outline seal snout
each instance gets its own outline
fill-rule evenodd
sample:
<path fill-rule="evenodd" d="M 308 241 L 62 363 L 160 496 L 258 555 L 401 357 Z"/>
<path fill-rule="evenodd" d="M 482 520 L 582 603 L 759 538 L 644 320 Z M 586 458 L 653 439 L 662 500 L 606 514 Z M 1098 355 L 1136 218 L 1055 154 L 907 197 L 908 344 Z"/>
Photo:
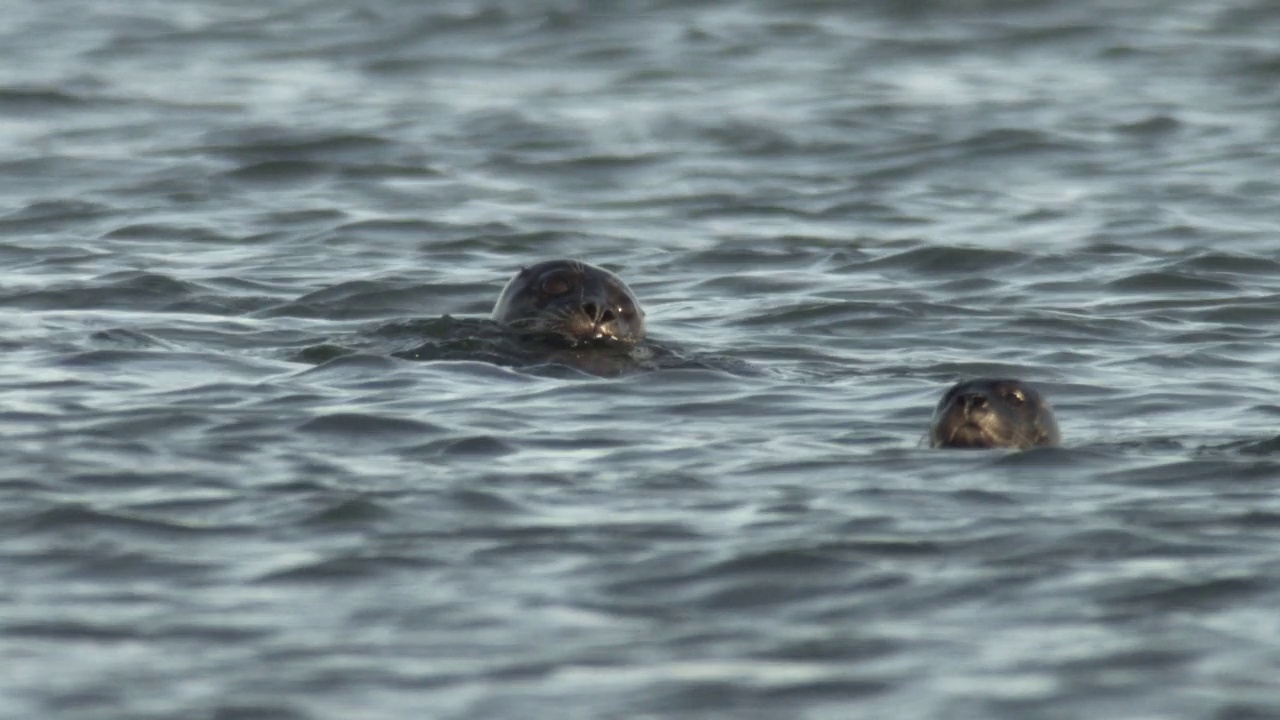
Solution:
<path fill-rule="evenodd" d="M 963 410 L 966 415 L 971 415 L 976 411 L 980 411 L 988 409 L 990 405 L 989 399 L 985 393 L 977 392 L 969 392 L 958 395 L 953 401 L 954 405 Z"/>
<path fill-rule="evenodd" d="M 588 301 L 582 304 L 581 309 L 584 314 L 594 322 L 597 326 L 612 322 L 617 318 L 607 305 L 597 303 L 592 301 Z"/>
<path fill-rule="evenodd" d="M 640 332 L 635 325 L 636 313 L 621 305 L 611 304 L 606 298 L 598 302 L 587 301 L 581 304 L 580 311 L 585 318 L 588 329 L 587 335 L 594 338 L 608 338 L 618 340 L 628 340 L 638 336 Z"/>

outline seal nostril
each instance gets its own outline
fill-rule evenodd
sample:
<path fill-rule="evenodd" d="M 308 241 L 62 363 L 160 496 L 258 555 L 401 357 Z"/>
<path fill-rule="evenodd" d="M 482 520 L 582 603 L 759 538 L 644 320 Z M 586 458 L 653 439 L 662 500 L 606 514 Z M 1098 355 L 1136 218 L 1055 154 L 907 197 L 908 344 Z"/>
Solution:
<path fill-rule="evenodd" d="M 988 403 L 987 399 L 984 395 L 977 393 L 968 393 L 960 396 L 958 399 L 962 407 L 970 410 L 981 409 L 987 407 Z"/>
<path fill-rule="evenodd" d="M 584 313 L 589 317 L 593 319 L 596 319 L 598 315 L 598 307 L 596 304 L 588 302 L 581 306 Z"/>
<path fill-rule="evenodd" d="M 599 322 L 604 323 L 612 322 L 617 318 L 612 310 L 606 309 L 603 313 L 599 319 Z"/>

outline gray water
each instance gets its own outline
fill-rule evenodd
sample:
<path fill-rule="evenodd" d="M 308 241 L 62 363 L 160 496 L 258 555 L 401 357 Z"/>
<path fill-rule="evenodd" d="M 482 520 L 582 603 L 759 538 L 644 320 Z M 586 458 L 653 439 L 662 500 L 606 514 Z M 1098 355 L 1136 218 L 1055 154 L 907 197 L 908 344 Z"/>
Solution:
<path fill-rule="evenodd" d="M 577 1 L 74 0 L 8 5 L 0 19 L 0 292 L 3 461 L 0 480 L 0 717 L 101 719 L 702 718 L 1280 718 L 1280 466 L 1277 323 L 1280 318 L 1280 6 L 1267 0 L 1205 2 L 694 0 Z M 608 371 L 481 351 L 473 339 L 504 282 L 520 265 L 567 255 L 619 271 L 647 307 L 652 344 L 674 360 Z M 921 448 L 933 404 L 956 379 L 1002 374 L 1032 381 L 1055 403 L 1066 446 L 1020 453 Z"/>

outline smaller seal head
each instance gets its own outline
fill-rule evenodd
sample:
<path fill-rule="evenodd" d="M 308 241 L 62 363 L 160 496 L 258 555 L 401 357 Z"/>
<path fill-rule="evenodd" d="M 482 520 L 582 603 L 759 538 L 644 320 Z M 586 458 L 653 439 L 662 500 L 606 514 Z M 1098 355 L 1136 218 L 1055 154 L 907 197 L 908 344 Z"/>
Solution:
<path fill-rule="evenodd" d="M 494 321 L 523 332 L 558 337 L 575 346 L 585 342 L 611 341 L 633 346 L 644 338 L 645 330 L 644 313 L 634 294 L 622 280 L 609 271 L 583 262 L 568 260 L 550 260 L 523 268 L 507 283 L 490 315 Z"/>
<path fill-rule="evenodd" d="M 1036 390 L 1018 380 L 982 378 L 959 383 L 949 389 L 936 407 L 929 440 L 932 447 L 963 448 L 1025 448 L 1056 445 L 1060 442 L 1059 429 L 1049 405 Z"/>

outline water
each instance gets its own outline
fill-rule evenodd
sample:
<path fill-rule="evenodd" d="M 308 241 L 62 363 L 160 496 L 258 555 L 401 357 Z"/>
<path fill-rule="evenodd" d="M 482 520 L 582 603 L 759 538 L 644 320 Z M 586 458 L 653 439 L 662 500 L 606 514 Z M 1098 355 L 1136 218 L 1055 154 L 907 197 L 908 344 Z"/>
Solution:
<path fill-rule="evenodd" d="M 1280 111 L 1280 9 L 1262 0 L 1207 2 L 673 2 L 160 2 L 23 3 L 0 18 L 0 295 L 3 468 L 0 472 L 0 716 L 19 718 L 991 718 L 1162 717 L 1236 719 L 1280 716 L 1278 345 L 1280 270 L 1275 209 Z M 517 266 L 564 255 L 616 269 L 643 300 L 661 363 L 598 369 L 489 351 L 482 319 Z M 956 378 L 996 374 L 1033 380 L 1056 405 L 1066 447 L 1021 453 L 936 451 L 920 447 L 934 402 Z"/>

